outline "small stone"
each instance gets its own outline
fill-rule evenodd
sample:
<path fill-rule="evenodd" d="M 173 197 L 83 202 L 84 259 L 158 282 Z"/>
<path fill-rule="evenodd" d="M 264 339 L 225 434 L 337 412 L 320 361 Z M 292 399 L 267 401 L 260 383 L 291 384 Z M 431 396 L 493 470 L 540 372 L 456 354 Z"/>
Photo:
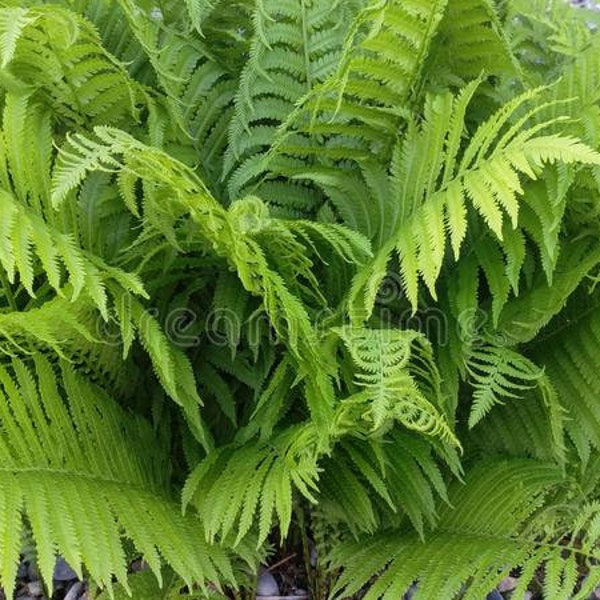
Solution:
<path fill-rule="evenodd" d="M 533 593 L 529 591 L 527 591 L 524 596 L 524 600 L 532 600 L 533 596 Z"/>
<path fill-rule="evenodd" d="M 56 562 L 53 574 L 54 581 L 69 581 L 78 579 L 77 575 L 67 562 L 61 557 L 59 556 Z"/>
<path fill-rule="evenodd" d="M 141 572 L 149 569 L 149 565 L 141 558 L 133 561 L 130 566 L 132 572 Z"/>
<path fill-rule="evenodd" d="M 276 580 L 270 572 L 265 570 L 259 575 L 258 580 L 256 594 L 258 596 L 279 596 L 279 587 Z"/>
<path fill-rule="evenodd" d="M 42 596 L 44 592 L 43 587 L 40 581 L 33 581 L 28 583 L 26 587 L 28 592 L 30 596 L 37 597 Z"/>
<path fill-rule="evenodd" d="M 66 595 L 65 594 L 64 600 L 79 600 L 83 591 L 84 591 L 84 586 L 82 582 L 77 582 L 71 587 Z"/>
<path fill-rule="evenodd" d="M 502 593 L 513 591 L 516 587 L 518 583 L 519 579 L 511 576 L 508 576 L 502 580 L 497 586 L 497 590 Z"/>
<path fill-rule="evenodd" d="M 486 596 L 486 600 L 504 600 L 502 596 L 498 590 L 494 590 Z"/>
<path fill-rule="evenodd" d="M 293 596 L 302 597 L 308 597 L 309 593 L 308 595 L 308 591 L 302 588 L 293 588 L 292 594 Z"/>
<path fill-rule="evenodd" d="M 18 564 L 17 578 L 22 579 L 27 579 L 28 577 L 28 563 L 26 562 L 22 562 Z"/>

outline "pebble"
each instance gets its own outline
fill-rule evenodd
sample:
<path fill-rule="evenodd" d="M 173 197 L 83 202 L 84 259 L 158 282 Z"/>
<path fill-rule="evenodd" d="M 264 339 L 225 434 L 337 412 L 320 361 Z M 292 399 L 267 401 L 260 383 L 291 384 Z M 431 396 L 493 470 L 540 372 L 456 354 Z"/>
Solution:
<path fill-rule="evenodd" d="M 30 596 L 37 597 L 42 596 L 44 593 L 42 584 L 38 581 L 32 581 L 27 584 L 27 590 Z"/>
<path fill-rule="evenodd" d="M 594 0 L 572 0 L 571 3 L 575 6 L 582 7 L 596 11 L 600 11 L 600 3 Z"/>
<path fill-rule="evenodd" d="M 84 586 L 82 582 L 77 582 L 71 587 L 66 595 L 65 594 L 64 600 L 78 600 L 84 590 Z"/>
<path fill-rule="evenodd" d="M 77 575 L 67 562 L 63 558 L 59 556 L 54 567 L 53 578 L 56 581 L 64 582 L 78 579 Z"/>
<path fill-rule="evenodd" d="M 259 575 L 258 580 L 256 594 L 258 596 L 279 596 L 279 587 L 276 580 L 270 572 L 265 570 Z"/>
<path fill-rule="evenodd" d="M 507 576 L 498 584 L 497 589 L 499 592 L 504 593 L 512 591 L 516 588 L 519 579 L 511 576 Z"/>
<path fill-rule="evenodd" d="M 502 596 L 498 590 L 494 590 L 486 596 L 486 600 L 504 600 Z"/>

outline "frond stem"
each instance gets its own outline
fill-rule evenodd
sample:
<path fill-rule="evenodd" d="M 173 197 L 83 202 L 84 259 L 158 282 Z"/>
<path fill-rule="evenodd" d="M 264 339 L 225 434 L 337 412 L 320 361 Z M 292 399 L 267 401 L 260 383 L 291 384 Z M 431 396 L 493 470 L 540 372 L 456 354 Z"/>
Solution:
<path fill-rule="evenodd" d="M 6 297 L 11 310 L 17 312 L 18 308 L 16 301 L 12 292 L 12 290 L 4 269 L 0 267 L 0 282 L 2 285 L 3 290 Z"/>

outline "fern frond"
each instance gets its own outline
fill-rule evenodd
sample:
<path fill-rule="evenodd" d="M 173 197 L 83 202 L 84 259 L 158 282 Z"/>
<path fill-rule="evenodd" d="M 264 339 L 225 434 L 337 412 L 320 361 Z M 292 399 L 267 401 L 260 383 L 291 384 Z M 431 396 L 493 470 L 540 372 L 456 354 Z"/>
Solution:
<path fill-rule="evenodd" d="M 275 514 L 283 536 L 287 535 L 292 515 L 292 496 L 294 487 L 310 500 L 315 501 L 316 482 L 318 477 L 318 437 L 316 429 L 311 424 L 294 427 L 279 432 L 267 442 L 254 442 L 241 446 L 224 447 L 214 451 L 194 469 L 187 481 L 183 493 L 184 509 L 191 503 L 196 507 L 206 528 L 210 539 L 225 537 L 233 530 L 237 531 L 236 546 L 254 527 L 258 533 L 257 546 L 264 542 L 272 526 Z M 248 486 L 247 473 L 254 473 L 252 483 Z"/>
<path fill-rule="evenodd" d="M 104 264 L 102 260 L 82 251 L 71 236 L 49 227 L 44 219 L 32 213 L 15 200 L 14 196 L 5 190 L 0 190 L 0 210 L 3 216 L 2 227 L 0 231 L 0 264 L 5 270 L 9 281 L 14 283 L 16 273 L 30 296 L 35 297 L 34 278 L 42 271 L 53 289 L 62 294 L 65 285 L 69 285 L 72 291 L 70 300 L 75 301 L 83 291 L 84 287 L 104 318 L 108 318 L 108 300 L 106 290 L 106 281 L 113 280 L 135 295 L 146 296 L 142 283 L 137 276 Z"/>
<path fill-rule="evenodd" d="M 223 177 L 228 179 L 229 199 L 236 200 L 264 170 L 262 164 L 280 126 L 286 121 L 298 102 L 316 86 L 334 72 L 338 65 L 348 22 L 352 15 L 351 3 L 332 2 L 321 0 L 310 2 L 275 1 L 267 0 L 257 4 L 253 15 L 254 33 L 248 60 L 241 74 L 239 89 L 236 96 L 235 113 L 229 127 L 229 141 L 223 169 Z"/>
<path fill-rule="evenodd" d="M 538 274 L 530 288 L 508 302 L 500 314 L 498 329 L 498 334 L 513 344 L 530 342 L 564 307 L 569 298 L 582 282 L 600 262 L 600 250 L 594 240 L 583 239 L 571 241 L 563 245 L 563 250 L 556 267 L 551 286 L 543 273 Z"/>
<path fill-rule="evenodd" d="M 427 85 L 438 89 L 451 86 L 456 87 L 464 85 L 482 74 L 500 76 L 518 76 L 520 69 L 519 63 L 513 55 L 509 39 L 500 21 L 496 4 L 490 0 L 449 0 L 445 14 L 433 43 L 423 74 L 429 80 Z M 452 52 L 448 52 L 448 48 L 452 48 Z"/>
<path fill-rule="evenodd" d="M 0 14 L 0 64 L 4 69 L 13 58 L 18 40 L 22 36 L 24 28 L 35 21 L 35 16 L 30 13 L 26 8 L 16 7 L 11 7 L 3 10 Z"/>
<path fill-rule="evenodd" d="M 548 376 L 544 375 L 539 384 L 540 391 L 527 393 L 520 399 L 495 406 L 478 425 L 469 436 L 474 446 L 487 456 L 507 455 L 523 458 L 533 457 L 538 460 L 548 462 L 555 461 L 562 466 L 567 464 L 567 449 L 565 437 L 565 430 L 570 418 Z"/>
<path fill-rule="evenodd" d="M 517 400 L 521 398 L 526 391 L 530 390 L 538 385 L 543 374 L 543 370 L 521 354 L 508 347 L 492 343 L 483 342 L 472 347 L 466 362 L 466 367 L 473 390 L 473 404 L 469 418 L 469 427 L 473 427 L 478 424 L 494 405 L 501 403 L 506 399 Z"/>
<path fill-rule="evenodd" d="M 138 179 L 145 181 L 144 217 L 149 225 L 165 236 L 178 249 L 177 226 L 179 219 L 189 219 L 195 239 L 226 260 L 236 271 L 246 291 L 261 298 L 270 321 L 279 336 L 287 343 L 298 363 L 299 373 L 305 380 L 307 402 L 324 438 L 328 436 L 334 394 L 327 365 L 321 357 L 316 333 L 302 299 L 290 291 L 295 289 L 297 273 L 278 272 L 271 267 L 271 262 L 280 262 L 282 246 L 277 236 L 265 236 L 270 230 L 284 232 L 295 253 L 285 257 L 295 265 L 301 265 L 302 272 L 310 279 L 307 260 L 302 253 L 302 245 L 295 241 L 283 224 L 271 219 L 266 206 L 257 197 L 248 197 L 235 203 L 227 211 L 216 201 L 192 170 L 160 150 L 147 146 L 120 130 L 100 126 L 95 131 L 98 140 L 91 140 L 79 134 L 70 138 L 68 149 L 58 158 L 53 181 L 53 202 L 60 206 L 69 191 L 77 186 L 88 171 L 108 168 L 130 172 L 134 175 L 131 185 Z M 334 227 L 329 239 L 339 238 L 339 231 Z M 347 234 L 346 238 L 356 244 L 358 237 Z M 162 193 L 167 194 L 171 202 L 165 203 Z"/>
<path fill-rule="evenodd" d="M 435 285 L 443 263 L 447 234 L 451 239 L 455 254 L 459 252 L 466 229 L 466 204 L 470 203 L 497 238 L 502 240 L 505 213 L 514 229 L 518 224 L 519 198 L 523 193 L 520 176 L 536 179 L 538 169 L 545 163 L 580 163 L 596 165 L 600 163 L 600 155 L 576 139 L 565 136 L 537 134 L 550 123 L 525 127 L 526 120 L 536 113 L 536 108 L 529 110 L 524 118 L 511 127 L 508 122 L 515 112 L 538 92 L 527 92 L 498 111 L 479 127 L 460 156 L 459 143 L 464 126 L 464 111 L 477 85 L 473 82 L 456 99 L 448 94 L 429 98 L 426 106 L 424 123 L 411 125 L 397 148 L 393 172 L 395 192 L 400 208 L 396 221 L 397 231 L 374 259 L 374 263 L 381 264 L 394 248 L 398 253 L 407 297 L 416 310 L 419 293 L 419 279 L 423 280 L 431 294 L 436 297 Z M 354 287 L 351 300 L 358 318 L 371 313 L 372 305 L 361 305 L 364 288 L 378 288 L 380 281 L 372 280 Z M 412 168 L 416 156 L 420 158 L 420 168 Z"/>
<path fill-rule="evenodd" d="M 67 123 L 75 125 L 122 122 L 127 119 L 138 118 L 137 102 L 149 102 L 140 86 L 129 77 L 125 69 L 103 47 L 97 33 L 89 23 L 75 13 L 55 5 L 20 9 L 19 18 L 15 21 L 14 9 L 5 7 L 0 9 L 0 21 L 12 27 L 16 24 L 21 24 L 11 32 L 7 29 L 3 36 L 11 38 L 2 56 L 4 65 L 17 79 L 34 90 L 39 90 L 40 98 L 52 107 L 54 113 Z"/>
<path fill-rule="evenodd" d="M 290 177 L 313 185 L 323 193 L 344 217 L 356 211 L 369 212 L 369 220 L 388 221 L 368 206 L 360 188 L 366 188 L 362 177 L 357 177 L 357 170 L 377 156 L 377 164 L 387 164 L 398 132 L 409 112 L 406 108 L 410 96 L 416 87 L 430 47 L 444 13 L 447 1 L 426 2 L 419 0 L 408 5 L 404 2 L 373 0 L 365 4 L 352 22 L 337 69 L 322 85 L 316 87 L 289 116 L 275 142 L 269 157 L 269 177 Z M 372 237 L 378 233 L 361 226 L 360 231 Z M 351 202 L 346 198 L 354 196 Z"/>
<path fill-rule="evenodd" d="M 414 534 L 398 531 L 382 532 L 368 540 L 346 543 L 334 550 L 334 565 L 345 567 L 333 591 L 336 597 L 352 595 L 365 585 L 370 586 L 364 598 L 369 600 L 398 598 L 417 580 L 415 600 L 438 597 L 453 598 L 460 592 L 465 600 L 474 600 L 486 596 L 514 567 L 524 567 L 517 595 L 523 593 L 538 568 L 543 565 L 564 575 L 552 578 L 547 583 L 546 598 L 565 598 L 574 592 L 578 577 L 567 576 L 575 570 L 579 560 L 597 561 L 597 528 L 592 526 L 598 508 L 593 506 L 585 508 L 581 517 L 570 515 L 565 521 L 543 532 L 543 514 L 539 512 L 547 492 L 561 481 L 560 472 L 553 466 L 531 460 L 513 459 L 482 464 L 470 472 L 464 486 L 457 484 L 451 490 L 449 496 L 450 506 L 442 510 L 437 527 L 422 541 Z M 586 540 L 581 544 L 577 541 L 578 534 L 570 541 L 562 539 L 570 527 L 574 527 Z M 595 566 L 590 577 L 597 583 L 599 574 Z"/>
<path fill-rule="evenodd" d="M 51 582 L 56 551 L 60 552 L 80 575 L 82 564 L 99 585 L 111 588 L 113 576 L 126 586 L 127 577 L 122 534 L 130 538 L 159 579 L 161 559 L 167 561 L 188 583 L 227 578 L 230 571 L 224 551 L 216 545 L 209 550 L 204 541 L 204 531 L 196 517 L 180 517 L 177 505 L 171 498 L 162 448 L 156 445 L 151 427 L 139 418 L 128 415 L 100 390 L 87 383 L 68 365 L 62 364 L 60 385 L 56 372 L 44 358 L 36 354 L 34 371 L 20 361 L 13 361 L 10 368 L 0 367 L 2 398 L 0 410 L 0 504 L 3 508 L 0 519 L 2 546 L 0 565 L 3 584 L 10 590 L 15 580 L 23 513 L 30 520 L 36 544 L 40 570 L 45 580 Z"/>
<path fill-rule="evenodd" d="M 598 355 L 598 346 L 600 342 L 600 313 L 595 295 L 587 299 L 578 293 L 566 308 L 564 317 L 558 316 L 555 322 L 557 326 L 546 335 L 543 329 L 533 346 L 531 356 L 542 365 L 555 388 L 570 420 L 566 424 L 566 433 L 575 445 L 583 462 L 587 460 L 591 448 L 598 448 L 600 444 L 600 415 L 595 401 L 599 370 Z"/>
<path fill-rule="evenodd" d="M 393 431 L 382 439 L 376 438 L 367 440 L 343 439 L 330 457 L 321 461 L 320 465 L 322 472 L 319 478 L 318 510 L 327 517 L 330 524 L 343 524 L 355 535 L 401 524 L 407 516 L 415 530 L 422 536 L 426 525 L 432 527 L 437 521 L 436 497 L 447 502 L 446 485 L 443 480 L 440 468 L 427 441 L 399 431 Z"/>
<path fill-rule="evenodd" d="M 362 390 L 345 401 L 350 405 L 356 403 L 374 432 L 388 426 L 395 420 L 408 429 L 443 439 L 458 445 L 458 441 L 440 409 L 441 396 L 439 375 L 432 360 L 431 349 L 426 339 L 417 332 L 411 330 L 339 328 L 335 331 L 343 341 L 356 366 L 356 383 Z M 429 383 L 430 389 L 423 388 L 419 383 L 421 378 Z"/>
<path fill-rule="evenodd" d="M 2 353 L 10 356 L 19 355 L 26 355 L 49 348 L 59 356 L 66 359 L 77 347 L 82 348 L 86 343 L 93 344 L 101 344 L 97 329 L 97 313 L 91 309 L 87 299 L 81 298 L 76 302 L 69 301 L 65 298 L 57 297 L 43 303 L 40 307 L 22 311 L 13 311 L 0 314 L 0 348 Z"/>

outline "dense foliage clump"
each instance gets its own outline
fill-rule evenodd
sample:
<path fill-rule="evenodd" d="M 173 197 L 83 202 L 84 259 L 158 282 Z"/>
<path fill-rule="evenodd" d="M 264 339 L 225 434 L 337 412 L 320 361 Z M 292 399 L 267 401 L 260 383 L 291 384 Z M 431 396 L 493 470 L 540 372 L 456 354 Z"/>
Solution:
<path fill-rule="evenodd" d="M 514 569 L 522 570 L 515 598 L 542 572 L 545 599 L 586 598 L 600 580 L 600 210 L 600 18 L 558 0 L 168 0 L 156 4 L 145 0 L 1 0 L 0 11 L 0 583 L 9 590 L 15 582 L 23 536 L 32 538 L 41 575 L 50 583 L 57 553 L 109 595 L 131 588 L 138 599 L 150 596 L 126 567 L 132 556 L 142 556 L 159 580 L 199 596 L 248 584 L 272 544 L 301 529 L 316 541 L 322 578 L 332 595 L 396 600 L 417 580 L 415 599 L 480 599 Z"/>

